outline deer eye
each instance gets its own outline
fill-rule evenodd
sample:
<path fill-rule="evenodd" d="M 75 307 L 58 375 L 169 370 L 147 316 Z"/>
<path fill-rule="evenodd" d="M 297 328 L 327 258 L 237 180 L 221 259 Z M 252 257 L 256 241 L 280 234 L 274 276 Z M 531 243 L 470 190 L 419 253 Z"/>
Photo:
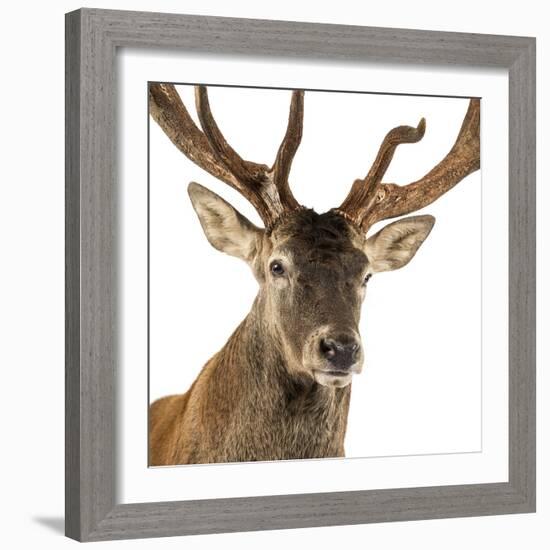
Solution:
<path fill-rule="evenodd" d="M 369 273 L 369 274 L 366 275 L 363 281 L 363 286 L 365 286 L 368 282 L 372 276 L 373 275 Z"/>
<path fill-rule="evenodd" d="M 273 261 L 270 265 L 270 270 L 272 274 L 276 276 L 280 276 L 284 274 L 285 270 L 281 262 L 279 261 Z"/>

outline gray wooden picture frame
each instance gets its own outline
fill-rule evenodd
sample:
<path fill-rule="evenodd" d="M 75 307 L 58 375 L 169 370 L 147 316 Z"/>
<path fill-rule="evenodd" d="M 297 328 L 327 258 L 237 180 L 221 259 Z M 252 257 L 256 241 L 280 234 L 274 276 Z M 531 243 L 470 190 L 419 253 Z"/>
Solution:
<path fill-rule="evenodd" d="M 535 38 L 487 35 L 153 13 L 84 9 L 66 14 L 66 535 L 84 541 L 354 524 L 374 522 L 533 512 L 535 507 Z M 216 54 L 238 54 L 284 58 L 295 58 L 435 64 L 507 68 L 509 76 L 509 482 L 496 483 L 169 502 L 122 504 L 115 503 L 115 398 L 117 355 L 117 290 L 116 279 L 117 251 L 117 186 L 115 160 L 115 56 L 120 47 L 165 48 Z"/>

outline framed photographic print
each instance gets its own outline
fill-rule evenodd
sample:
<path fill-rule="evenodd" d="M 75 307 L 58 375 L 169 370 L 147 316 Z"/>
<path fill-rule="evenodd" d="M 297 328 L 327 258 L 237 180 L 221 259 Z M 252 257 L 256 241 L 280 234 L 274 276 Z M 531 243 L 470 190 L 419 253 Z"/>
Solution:
<path fill-rule="evenodd" d="M 66 343 L 66 535 L 79 540 L 99 540 L 527 512 L 535 510 L 535 218 L 535 40 L 527 38 L 85 9 L 67 14 Z"/>

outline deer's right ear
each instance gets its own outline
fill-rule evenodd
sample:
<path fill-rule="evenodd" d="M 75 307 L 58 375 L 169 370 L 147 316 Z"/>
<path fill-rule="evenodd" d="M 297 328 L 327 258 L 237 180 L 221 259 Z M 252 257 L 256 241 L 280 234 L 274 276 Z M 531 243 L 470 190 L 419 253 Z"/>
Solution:
<path fill-rule="evenodd" d="M 218 250 L 242 259 L 250 263 L 254 259 L 263 230 L 253 224 L 222 198 L 213 192 L 199 184 L 193 182 L 188 185 L 188 192 L 193 206 L 197 214 L 205 235 L 212 246 Z"/>

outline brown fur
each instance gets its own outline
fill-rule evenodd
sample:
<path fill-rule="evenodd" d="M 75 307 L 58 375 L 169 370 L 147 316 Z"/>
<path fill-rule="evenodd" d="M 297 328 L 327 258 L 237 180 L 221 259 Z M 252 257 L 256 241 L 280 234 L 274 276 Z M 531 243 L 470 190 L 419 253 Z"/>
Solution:
<path fill-rule="evenodd" d="M 209 241 L 217 248 L 244 259 L 251 266 L 260 288 L 250 313 L 231 336 L 225 346 L 207 362 L 187 393 L 163 398 L 153 403 L 150 410 L 150 465 L 158 465 L 336 457 L 344 456 L 344 443 L 350 399 L 352 375 L 361 372 L 363 356 L 360 346 L 353 364 L 343 374 L 333 375 L 334 369 L 319 344 L 327 336 L 338 338 L 351 337 L 360 345 L 358 332 L 361 304 L 365 294 L 365 275 L 375 271 L 400 267 L 410 259 L 433 225 L 433 219 L 426 216 L 396 222 L 368 240 L 361 232 L 337 213 L 318 214 L 311 210 L 300 210 L 282 219 L 271 232 L 258 229 L 212 192 L 195 184 L 189 192 Z M 271 270 L 274 261 L 285 265 L 284 275 L 274 274 Z M 366 251 L 376 259 L 370 263 Z"/>
<path fill-rule="evenodd" d="M 150 465 L 157 465 L 311 458 L 344 456 L 344 442 L 351 387 L 326 387 L 316 382 L 310 373 L 291 363 L 277 324 L 270 321 L 275 315 L 271 294 L 261 282 L 266 276 L 262 267 L 276 244 L 303 258 L 302 277 L 320 277 L 306 270 L 325 267 L 321 272 L 325 275 L 324 293 L 313 298 L 316 308 L 308 297 L 309 291 L 302 296 L 297 291 L 295 298 L 302 301 L 302 307 L 294 308 L 299 315 L 286 313 L 287 328 L 296 334 L 303 335 L 302 326 L 314 326 L 324 314 L 329 322 L 329 307 L 322 313 L 318 312 L 320 302 L 330 303 L 328 295 L 338 279 L 336 261 L 349 255 L 349 259 L 356 258 L 357 269 L 362 269 L 366 263 L 365 255 L 354 246 L 350 237 L 358 238 L 341 218 L 333 214 L 320 215 L 310 212 L 300 212 L 273 231 L 270 236 L 263 236 L 255 269 L 261 288 L 250 313 L 232 335 L 224 347 L 208 361 L 187 393 L 163 398 L 153 402 L 150 411 Z M 340 270 L 349 271 L 353 267 L 340 265 Z M 343 322 L 349 313 L 343 311 Z M 360 300 L 356 302 L 357 317 Z"/>
<path fill-rule="evenodd" d="M 220 351 L 209 360 L 187 393 L 158 399 L 150 408 L 150 461 L 151 465 L 289 459 L 343 456 L 352 376 L 361 372 L 363 357 L 358 330 L 361 303 L 365 294 L 365 283 L 373 273 L 400 268 L 408 263 L 431 230 L 435 219 L 426 215 L 397 220 L 366 240 L 366 231 L 377 221 L 407 214 L 429 204 L 479 167 L 479 100 L 472 99 L 457 140 L 447 157 L 423 178 L 404 187 L 380 183 L 398 144 L 416 142 L 424 135 L 424 120 L 415 128 L 401 126 L 389 132 L 366 179 L 356 181 L 341 207 L 320 215 L 299 205 L 289 189 L 288 174 L 302 135 L 304 91 L 293 91 L 287 130 L 272 167 L 243 160 L 229 145 L 214 122 L 205 86 L 195 87 L 197 109 L 202 131 L 193 122 L 173 85 L 156 83 L 150 86 L 150 113 L 174 144 L 196 164 L 237 190 L 253 204 L 268 230 L 259 229 L 217 195 L 195 183 L 189 185 L 189 194 L 209 242 L 217 249 L 235 256 L 249 263 L 261 288 L 251 311 Z M 279 263 L 286 267 L 281 273 L 269 267 Z"/>
<path fill-rule="evenodd" d="M 166 397 L 155 402 L 151 407 L 151 465 L 249 461 L 344 456 L 344 437 L 349 403 L 350 387 L 332 389 L 324 387 L 307 378 L 289 379 L 282 358 L 260 333 L 262 327 L 255 315 L 256 304 L 252 311 L 230 338 L 226 346 L 207 363 L 188 392 L 182 395 Z"/>

